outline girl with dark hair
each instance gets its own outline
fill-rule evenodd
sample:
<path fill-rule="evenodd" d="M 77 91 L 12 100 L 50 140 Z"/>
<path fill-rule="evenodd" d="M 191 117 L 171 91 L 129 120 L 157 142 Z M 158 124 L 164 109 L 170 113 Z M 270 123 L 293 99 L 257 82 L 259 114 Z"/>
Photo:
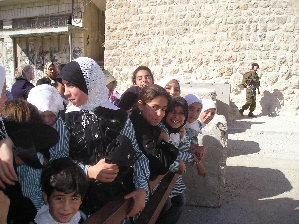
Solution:
<path fill-rule="evenodd" d="M 168 108 L 160 126 L 162 127 L 164 132 L 168 134 L 169 142 L 179 149 L 179 153 L 177 158 L 170 168 L 171 171 L 175 172 L 177 171 L 181 174 L 184 172 L 185 168 L 184 162 L 192 163 L 195 162 L 199 162 L 202 158 L 196 154 L 189 153 L 190 143 L 189 138 L 185 136 L 184 130 L 184 126 L 186 123 L 188 116 L 188 105 L 186 101 L 183 97 L 175 96 L 177 97 L 172 97 L 172 101 Z M 182 179 L 182 175 L 180 175 L 177 180 L 175 185 L 156 223 L 167 224 L 173 224 L 177 222 L 181 215 L 186 202 L 184 191 L 186 188 L 184 184 Z"/>
<path fill-rule="evenodd" d="M 9 120 L 14 120 L 18 122 L 27 122 L 31 123 L 35 122 L 37 123 L 41 123 L 43 122 L 40 116 L 36 107 L 30 103 L 29 104 L 26 100 L 20 99 L 13 99 L 13 100 L 6 102 L 1 113 L 2 117 L 5 118 Z"/>
<path fill-rule="evenodd" d="M 146 66 L 140 66 L 133 72 L 132 79 L 133 85 L 136 86 L 143 87 L 145 85 L 154 84 L 154 78 L 152 73 L 150 69 Z"/>
<path fill-rule="evenodd" d="M 136 136 L 137 141 L 140 149 L 146 155 L 149 160 L 150 180 L 154 180 L 158 175 L 162 175 L 168 172 L 170 165 L 173 163 L 177 156 L 177 149 L 169 148 L 172 145 L 168 145 L 166 141 L 162 141 L 161 128 L 157 125 L 160 123 L 164 116 L 168 106 L 171 101 L 169 94 L 161 87 L 157 85 L 153 84 L 142 88 L 135 106 L 130 117 L 133 124 Z M 160 153 L 164 153 L 166 161 L 162 161 L 157 158 Z M 162 149 L 162 145 L 167 146 Z"/>

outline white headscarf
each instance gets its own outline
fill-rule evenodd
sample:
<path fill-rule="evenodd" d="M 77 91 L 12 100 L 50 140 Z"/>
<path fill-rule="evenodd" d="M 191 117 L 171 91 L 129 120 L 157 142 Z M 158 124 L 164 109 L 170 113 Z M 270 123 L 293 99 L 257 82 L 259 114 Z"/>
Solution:
<path fill-rule="evenodd" d="M 187 101 L 189 107 L 192 103 L 193 103 L 197 102 L 201 104 L 202 104 L 202 99 L 198 96 L 195 94 L 189 94 L 185 96 L 185 100 Z M 194 121 L 193 123 L 189 123 L 187 120 L 186 124 L 186 128 L 187 126 L 188 128 L 196 130 L 198 132 L 202 131 L 201 130 L 201 125 L 200 125 L 198 120 Z"/>
<path fill-rule="evenodd" d="M 167 75 L 168 76 L 164 76 L 157 84 L 164 88 L 165 88 L 168 83 L 172 80 L 176 80 L 179 84 L 180 83 L 178 79 L 176 77 Z"/>
<path fill-rule="evenodd" d="M 185 96 L 185 100 L 187 101 L 188 105 L 189 106 L 194 103 L 197 102 L 201 104 L 202 104 L 202 101 L 200 97 L 199 97 L 195 94 L 189 94 Z"/>
<path fill-rule="evenodd" d="M 90 58 L 86 57 L 80 57 L 74 60 L 75 61 L 79 64 L 79 65 L 83 74 L 86 84 L 88 91 L 88 100 L 82 105 L 78 108 L 83 109 L 91 111 L 97 107 L 100 106 L 108 101 L 108 95 L 109 91 L 107 87 L 106 86 L 106 79 L 104 74 L 97 62 Z"/>
<path fill-rule="evenodd" d="M 216 110 L 217 108 L 216 109 L 216 104 L 213 100 L 209 99 L 202 99 L 202 103 L 203 107 L 201 113 L 202 113 L 207 110 L 213 108 Z"/>
<path fill-rule="evenodd" d="M 41 113 L 47 111 L 53 112 L 57 117 L 59 110 L 64 110 L 63 99 L 56 88 L 47 84 L 43 84 L 35 87 L 31 89 L 28 95 L 27 101 L 32 104 L 36 106 L 40 114 Z"/>
<path fill-rule="evenodd" d="M 3 87 L 5 82 L 6 72 L 4 67 L 2 66 L 0 66 L 0 91 L 2 92 Z"/>

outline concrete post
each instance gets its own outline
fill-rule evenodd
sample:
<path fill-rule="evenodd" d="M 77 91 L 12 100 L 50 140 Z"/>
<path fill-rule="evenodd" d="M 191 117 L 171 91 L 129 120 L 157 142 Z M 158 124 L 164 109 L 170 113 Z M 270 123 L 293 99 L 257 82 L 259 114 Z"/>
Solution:
<path fill-rule="evenodd" d="M 187 172 L 183 175 L 183 179 L 185 184 L 187 188 L 185 192 L 187 200 L 187 205 L 192 205 L 208 207 L 218 207 L 221 205 L 224 187 L 225 183 L 225 179 L 224 175 L 227 155 L 227 124 L 226 120 L 223 115 L 216 115 L 214 119 L 207 125 L 203 129 L 203 134 L 197 137 L 201 140 L 203 145 L 206 147 L 208 152 L 205 156 L 203 162 L 202 162 L 207 172 L 206 177 L 199 176 L 197 172 L 196 166 L 187 165 Z"/>
<path fill-rule="evenodd" d="M 217 112 L 221 111 L 222 114 L 216 114 L 213 120 L 208 124 L 203 127 L 202 132 L 198 137 L 200 145 L 204 145 L 208 152 L 202 162 L 207 172 L 206 177 L 199 176 L 196 167 L 186 164 L 187 171 L 182 177 L 187 188 L 185 192 L 187 200 L 187 205 L 191 205 L 209 207 L 218 207 L 221 205 L 225 181 L 224 175 L 227 155 L 227 141 L 228 137 L 226 116 L 228 115 L 229 108 L 229 104 L 225 103 L 221 104 L 221 110 L 217 101 Z M 216 91 L 213 86 L 205 84 L 205 88 L 192 88 L 184 86 L 182 92 L 186 95 L 189 93 L 193 93 L 203 98 L 210 98 L 215 101 L 217 96 Z M 223 96 L 221 102 L 229 102 L 229 93 L 225 97 Z M 219 88 L 223 93 L 229 92 L 222 86 Z"/>

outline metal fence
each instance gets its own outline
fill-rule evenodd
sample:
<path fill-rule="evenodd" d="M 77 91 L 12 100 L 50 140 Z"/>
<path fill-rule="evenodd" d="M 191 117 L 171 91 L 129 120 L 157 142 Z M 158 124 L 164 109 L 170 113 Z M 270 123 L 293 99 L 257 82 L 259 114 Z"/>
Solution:
<path fill-rule="evenodd" d="M 65 26 L 70 23 L 71 19 L 71 15 L 69 14 L 65 15 L 50 16 L 42 17 L 34 17 L 17 19 L 13 19 L 12 22 L 12 29 L 16 30 L 19 29 L 26 29 L 39 28 L 52 27 L 56 27 Z M 0 30 L 1 28 L 1 20 L 0 22 Z M 3 26 L 3 20 L 2 22 L 2 28 Z"/>

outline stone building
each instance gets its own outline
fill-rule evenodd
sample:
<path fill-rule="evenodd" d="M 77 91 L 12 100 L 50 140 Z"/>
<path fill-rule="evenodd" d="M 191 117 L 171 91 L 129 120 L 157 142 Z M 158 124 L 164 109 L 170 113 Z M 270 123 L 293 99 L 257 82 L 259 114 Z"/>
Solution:
<path fill-rule="evenodd" d="M 64 63 L 80 55 L 91 57 L 100 62 L 104 61 L 105 66 L 118 80 L 117 91 L 122 92 L 131 85 L 131 76 L 136 67 L 140 65 L 145 65 L 151 68 L 157 81 L 165 75 L 173 75 L 178 77 L 182 84 L 195 85 L 199 83 L 230 84 L 230 110 L 232 115 L 237 115 L 237 108 L 243 104 L 245 96 L 244 89 L 239 85 L 243 74 L 250 69 L 251 63 L 256 62 L 260 64 L 261 88 L 262 95 L 258 96 L 258 104 L 257 113 L 274 116 L 278 114 L 287 113 L 298 114 L 299 96 L 299 15 L 299 0 L 277 0 L 273 1 L 257 0 L 226 1 L 222 0 L 142 0 L 138 1 L 126 0 L 51 0 L 47 1 L 35 0 L 5 0 L 0 2 L 0 51 L 0 63 L 5 65 L 11 75 L 13 68 L 21 62 L 29 62 L 35 65 L 40 72 L 45 61 L 53 60 L 59 63 Z M 71 25 L 69 20 L 71 14 Z"/>
<path fill-rule="evenodd" d="M 47 62 L 51 61 L 57 64 L 61 64 L 66 63 L 80 56 L 87 56 L 99 61 L 99 63 L 103 61 L 104 50 L 103 46 L 104 40 L 104 16 L 105 4 L 99 0 L 89 1 L 85 0 L 25 0 L 5 0 L 0 2 L 0 63 L 6 67 L 8 74 L 8 78 L 7 83 L 11 85 L 14 81 L 13 76 L 14 68 L 23 63 L 28 63 L 34 65 L 36 72 L 36 80 L 42 76 L 44 66 Z"/>
<path fill-rule="evenodd" d="M 237 110 L 245 101 L 245 90 L 239 86 L 243 74 L 251 68 L 251 63 L 256 62 L 261 66 L 258 73 L 261 77 L 261 95 L 257 97 L 258 103 L 257 114 L 270 115 L 274 116 L 279 113 L 299 114 L 299 14 L 299 0 L 277 0 L 273 1 L 257 0 L 227 0 L 155 0 L 133 1 L 111 0 L 106 2 L 105 59 L 105 67 L 112 72 L 121 84 L 120 89 L 127 88 L 131 84 L 131 74 L 138 65 L 147 65 L 152 69 L 155 79 L 159 80 L 163 75 L 173 75 L 178 77 L 182 83 L 227 83 L 231 85 L 230 104 L 231 115 L 238 115 Z"/>

